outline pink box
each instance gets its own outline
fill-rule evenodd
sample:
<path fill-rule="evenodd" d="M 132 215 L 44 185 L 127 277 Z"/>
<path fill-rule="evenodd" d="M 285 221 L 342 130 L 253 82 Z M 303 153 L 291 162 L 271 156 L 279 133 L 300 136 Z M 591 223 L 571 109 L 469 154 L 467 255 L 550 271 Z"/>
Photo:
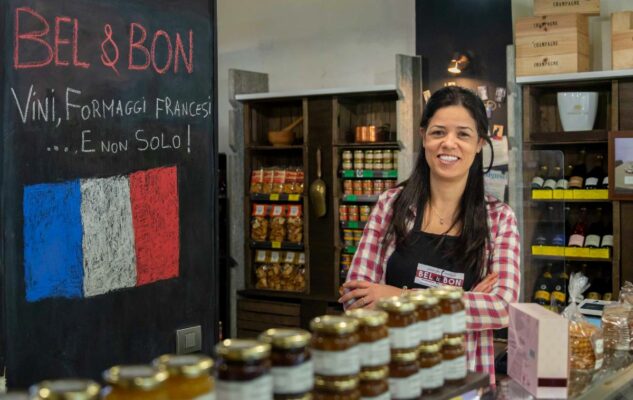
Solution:
<path fill-rule="evenodd" d="M 508 375 L 520 384 L 533 395 L 538 398 L 567 398 L 568 366 L 568 320 L 557 314 L 537 304 L 531 303 L 518 303 L 510 305 L 508 340 Z"/>

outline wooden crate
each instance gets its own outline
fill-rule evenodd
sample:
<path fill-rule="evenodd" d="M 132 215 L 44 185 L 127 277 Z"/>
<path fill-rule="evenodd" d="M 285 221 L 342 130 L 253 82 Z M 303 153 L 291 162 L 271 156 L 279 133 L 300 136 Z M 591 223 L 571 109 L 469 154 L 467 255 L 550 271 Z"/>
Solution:
<path fill-rule="evenodd" d="M 522 18 L 517 20 L 515 30 L 516 62 L 516 76 L 536 75 L 588 71 L 590 66 L 590 45 L 588 31 L 588 21 L 586 16 L 579 14 L 569 14 L 565 15 L 558 15 Z"/>
<path fill-rule="evenodd" d="M 539 16 L 545 15 L 562 14 L 575 13 L 589 15 L 600 15 L 600 0 L 534 0 L 534 15 Z"/>
<path fill-rule="evenodd" d="M 612 36 L 611 40 L 612 58 L 612 69 L 624 69 L 633 68 L 633 11 L 625 11 L 621 12 L 613 13 L 611 18 Z"/>
<path fill-rule="evenodd" d="M 238 299 L 237 304 L 237 336 L 240 338 L 252 338 L 256 337 L 265 330 L 271 328 L 278 328 L 289 327 L 296 328 L 300 327 L 300 305 L 296 303 L 250 299 Z"/>

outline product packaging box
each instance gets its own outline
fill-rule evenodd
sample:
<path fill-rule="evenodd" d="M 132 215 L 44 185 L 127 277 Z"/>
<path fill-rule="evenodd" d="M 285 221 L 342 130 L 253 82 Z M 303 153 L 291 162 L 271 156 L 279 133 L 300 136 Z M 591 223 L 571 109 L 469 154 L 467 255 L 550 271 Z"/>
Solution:
<path fill-rule="evenodd" d="M 568 367 L 568 320 L 557 314 L 535 303 L 517 303 L 510 306 L 508 341 L 508 375 L 520 384 L 535 397 L 540 399 L 553 398 L 563 399 L 567 398 Z"/>

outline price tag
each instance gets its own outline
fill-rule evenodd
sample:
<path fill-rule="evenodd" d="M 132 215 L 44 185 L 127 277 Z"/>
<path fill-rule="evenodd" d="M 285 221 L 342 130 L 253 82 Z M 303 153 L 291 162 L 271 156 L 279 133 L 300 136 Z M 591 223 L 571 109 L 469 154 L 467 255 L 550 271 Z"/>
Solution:
<path fill-rule="evenodd" d="M 271 241 L 271 247 L 275 249 L 280 249 L 281 247 L 281 242 L 277 241 L 273 241 L 272 243 Z"/>
<path fill-rule="evenodd" d="M 290 202 L 291 201 L 298 201 L 300 197 L 299 196 L 298 194 L 292 194 L 288 196 Z"/>
<path fill-rule="evenodd" d="M 532 253 L 532 255 L 543 255 L 543 249 L 542 251 L 543 246 L 540 246 L 534 245 L 531 247 Z"/>
<path fill-rule="evenodd" d="M 270 259 L 272 263 L 279 263 L 280 257 L 280 252 L 274 251 L 271 253 Z"/>
<path fill-rule="evenodd" d="M 357 229 L 359 226 L 359 225 L 358 221 L 349 221 L 348 223 L 348 227 L 353 229 Z"/>
<path fill-rule="evenodd" d="M 258 250 L 257 252 L 256 250 L 256 262 L 263 263 L 266 261 L 266 251 L 262 250 Z"/>
<path fill-rule="evenodd" d="M 369 172 L 367 171 L 359 170 L 355 170 L 355 177 L 360 178 L 366 177 L 365 176 L 364 172 Z"/>
<path fill-rule="evenodd" d="M 357 195 L 348 195 L 346 196 L 345 196 L 344 200 L 348 201 L 353 202 L 357 201 Z"/>
<path fill-rule="evenodd" d="M 285 253 L 284 262 L 287 263 L 294 263 L 296 253 L 292 252 L 287 252 Z"/>
<path fill-rule="evenodd" d="M 301 265 L 305 264 L 305 253 L 301 252 L 303 253 L 299 253 L 299 257 L 298 264 L 302 264 Z"/>
<path fill-rule="evenodd" d="M 397 178 L 397 170 L 390 170 L 385 172 L 384 177 L 389 178 Z"/>
<path fill-rule="evenodd" d="M 270 194 L 270 200 L 273 201 L 278 201 L 280 197 L 279 194 Z"/>
<path fill-rule="evenodd" d="M 589 251 L 590 257 L 595 258 L 599 258 L 608 259 L 609 257 L 609 249 L 607 248 L 591 248 Z"/>
<path fill-rule="evenodd" d="M 541 246 L 542 250 L 542 255 L 555 256 L 561 256 L 561 257 L 565 255 L 565 248 L 560 246 Z"/>

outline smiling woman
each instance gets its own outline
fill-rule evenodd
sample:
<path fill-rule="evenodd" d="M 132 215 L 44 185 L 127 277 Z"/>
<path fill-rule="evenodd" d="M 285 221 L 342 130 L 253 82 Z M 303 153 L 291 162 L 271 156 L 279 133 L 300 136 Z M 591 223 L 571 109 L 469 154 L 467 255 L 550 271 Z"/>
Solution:
<path fill-rule="evenodd" d="M 515 215 L 510 207 L 484 192 L 482 146 L 490 141 L 487 135 L 488 125 L 484 105 L 475 94 L 461 87 L 446 87 L 434 93 L 424 110 L 420 131 L 423 147 L 411 176 L 399 186 L 382 194 L 373 210 L 350 268 L 344 288 L 346 293 L 339 299 L 349 308 L 372 308 L 380 298 L 401 294 L 405 288 L 419 289 L 445 285 L 459 286 L 464 290 L 467 324 L 467 352 L 469 369 L 489 373 L 494 384 L 494 354 L 492 330 L 508 326 L 508 304 L 517 301 L 519 290 L 519 237 Z"/>

